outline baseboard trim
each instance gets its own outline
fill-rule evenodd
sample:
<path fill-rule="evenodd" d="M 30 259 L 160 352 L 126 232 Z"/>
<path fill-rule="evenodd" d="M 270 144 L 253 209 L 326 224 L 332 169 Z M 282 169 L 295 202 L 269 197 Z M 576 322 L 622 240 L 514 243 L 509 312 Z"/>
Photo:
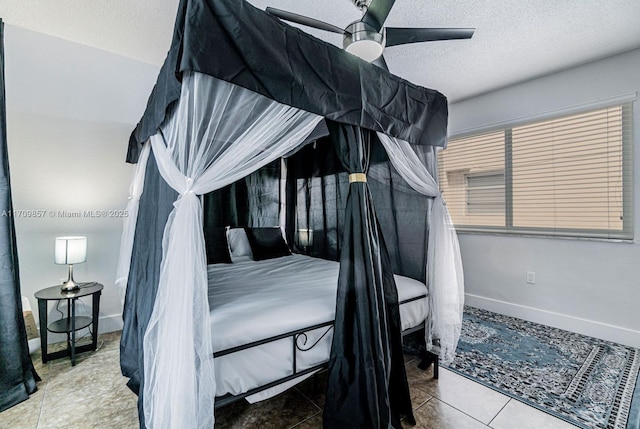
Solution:
<path fill-rule="evenodd" d="M 630 329 L 572 316 L 494 299 L 471 294 L 465 294 L 465 304 L 471 306 L 530 321 L 609 341 L 633 347 L 640 348 L 640 331 Z"/>
<path fill-rule="evenodd" d="M 114 315 L 99 317 L 99 328 L 98 330 L 99 334 L 104 333 L 119 331 L 123 329 L 123 325 L 122 314 L 114 314 Z"/>

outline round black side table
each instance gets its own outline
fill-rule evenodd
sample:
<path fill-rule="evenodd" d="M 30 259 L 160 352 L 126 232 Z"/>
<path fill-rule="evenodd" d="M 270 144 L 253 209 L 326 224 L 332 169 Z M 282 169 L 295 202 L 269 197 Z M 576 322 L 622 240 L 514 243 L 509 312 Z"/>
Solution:
<path fill-rule="evenodd" d="M 80 283 L 80 289 L 68 292 L 62 291 L 60 285 L 45 288 L 35 293 L 35 297 L 38 301 L 42 358 L 42 363 L 62 357 L 70 356 L 72 366 L 75 366 L 76 353 L 96 350 L 97 346 L 99 306 L 101 293 L 103 285 L 96 282 Z M 67 348 L 53 353 L 47 353 L 47 332 L 67 333 Z M 48 301 L 60 301 L 67 300 L 67 317 L 48 324 Z M 92 295 L 92 317 L 76 316 L 75 305 L 78 298 Z M 76 331 L 89 326 L 92 326 L 92 343 L 76 347 Z"/>

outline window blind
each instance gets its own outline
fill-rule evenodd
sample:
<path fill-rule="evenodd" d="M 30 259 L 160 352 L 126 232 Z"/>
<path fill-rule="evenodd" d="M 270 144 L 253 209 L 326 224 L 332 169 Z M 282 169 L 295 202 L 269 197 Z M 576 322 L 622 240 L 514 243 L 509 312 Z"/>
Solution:
<path fill-rule="evenodd" d="M 632 157 L 631 104 L 627 103 L 585 112 L 450 140 L 447 148 L 438 154 L 440 185 L 454 222 L 459 229 L 563 236 L 633 239 L 632 206 Z"/>
<path fill-rule="evenodd" d="M 466 209 L 468 214 L 500 214 L 504 212 L 505 208 L 505 191 L 504 187 L 505 181 L 503 172 L 480 174 L 470 174 L 466 176 Z"/>

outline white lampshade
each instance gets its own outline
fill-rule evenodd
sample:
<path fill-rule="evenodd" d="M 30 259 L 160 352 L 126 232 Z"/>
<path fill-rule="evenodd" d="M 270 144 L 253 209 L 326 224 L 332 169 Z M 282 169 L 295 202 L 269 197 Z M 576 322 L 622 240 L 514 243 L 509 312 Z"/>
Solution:
<path fill-rule="evenodd" d="M 83 236 L 69 236 L 65 237 L 56 237 L 55 244 L 55 264 L 71 264 L 86 262 L 87 244 L 87 238 Z"/>
<path fill-rule="evenodd" d="M 313 235 L 314 231 L 311 229 L 299 229 L 298 232 L 298 242 L 300 246 L 305 247 L 309 247 L 313 245 Z"/>

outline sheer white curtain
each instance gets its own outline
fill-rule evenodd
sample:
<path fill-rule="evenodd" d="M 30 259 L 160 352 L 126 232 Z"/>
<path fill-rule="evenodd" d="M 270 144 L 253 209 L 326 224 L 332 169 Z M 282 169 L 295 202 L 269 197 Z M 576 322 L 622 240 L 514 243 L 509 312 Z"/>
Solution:
<path fill-rule="evenodd" d="M 197 73 L 184 73 L 181 96 L 158 133 L 150 139 L 161 176 L 179 195 L 165 227 L 160 279 L 153 311 L 144 338 L 144 408 L 146 427 L 151 428 L 212 428 L 214 423 L 213 409 L 216 387 L 213 368 L 212 343 L 207 292 L 207 278 L 200 195 L 228 185 L 287 153 L 300 144 L 322 118 L 316 115 L 278 103 L 240 87 Z"/>
<path fill-rule="evenodd" d="M 147 141 L 143 146 L 142 150 L 137 163 L 135 164 L 129 191 L 129 200 L 126 207 L 127 215 L 124 219 L 123 224 L 119 257 L 116 275 L 116 285 L 120 287 L 119 293 L 122 302 L 124 302 L 125 292 L 128 279 L 131 258 L 140 199 L 143 192 L 146 168 L 150 150 L 150 145 Z"/>
<path fill-rule="evenodd" d="M 464 299 L 464 277 L 457 235 L 436 180 L 429 172 L 425 164 L 435 162 L 435 158 L 421 160 L 409 144 L 405 141 L 379 133 L 377 134 L 387 153 L 393 166 L 415 191 L 434 198 L 427 253 L 427 283 L 429 287 L 429 325 L 426 330 L 427 349 L 437 353 L 445 364 L 453 360 L 461 330 Z M 439 340 L 439 347 L 433 344 L 434 339 Z M 432 172 L 436 169 L 432 166 Z"/>

